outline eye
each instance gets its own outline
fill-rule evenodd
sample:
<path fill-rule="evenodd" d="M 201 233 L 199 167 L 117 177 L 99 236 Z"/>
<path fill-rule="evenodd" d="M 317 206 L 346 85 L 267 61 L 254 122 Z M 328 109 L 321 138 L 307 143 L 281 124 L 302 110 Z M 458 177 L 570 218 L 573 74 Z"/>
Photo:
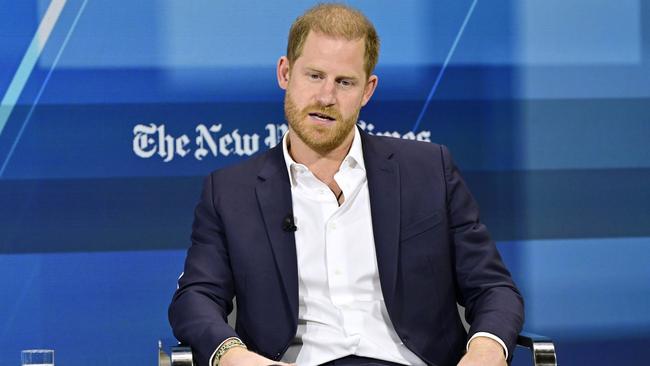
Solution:
<path fill-rule="evenodd" d="M 321 78 L 319 74 L 315 73 L 311 73 L 308 75 L 309 79 L 314 80 L 319 80 Z"/>
<path fill-rule="evenodd" d="M 352 81 L 347 79 L 342 79 L 340 80 L 339 81 L 339 85 L 341 85 L 343 87 L 350 87 L 354 85 Z"/>

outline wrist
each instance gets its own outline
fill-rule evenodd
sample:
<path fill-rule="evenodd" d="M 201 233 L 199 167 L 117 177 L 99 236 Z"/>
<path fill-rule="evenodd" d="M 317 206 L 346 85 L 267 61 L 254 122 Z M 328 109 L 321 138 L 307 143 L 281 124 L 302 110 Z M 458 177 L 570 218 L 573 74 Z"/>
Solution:
<path fill-rule="evenodd" d="M 491 339 L 497 342 L 501 347 L 506 359 L 510 358 L 509 357 L 509 353 L 507 348 L 505 344 L 502 339 L 492 333 L 486 332 L 480 331 L 482 332 L 477 332 L 474 334 L 472 336 L 468 341 L 466 347 L 466 351 L 469 351 L 469 346 L 472 341 L 477 338 L 485 337 L 489 339 Z"/>
<path fill-rule="evenodd" d="M 214 355 L 212 362 L 212 366 L 226 366 L 229 364 L 228 360 L 235 356 L 239 353 L 246 352 L 247 348 L 243 342 L 238 338 L 233 337 L 227 339 L 219 346 Z"/>
<path fill-rule="evenodd" d="M 478 336 L 470 341 L 468 348 L 468 352 L 489 353 L 495 355 L 499 355 L 505 359 L 506 356 L 504 352 L 504 349 L 500 343 L 493 339 L 488 337 Z"/>

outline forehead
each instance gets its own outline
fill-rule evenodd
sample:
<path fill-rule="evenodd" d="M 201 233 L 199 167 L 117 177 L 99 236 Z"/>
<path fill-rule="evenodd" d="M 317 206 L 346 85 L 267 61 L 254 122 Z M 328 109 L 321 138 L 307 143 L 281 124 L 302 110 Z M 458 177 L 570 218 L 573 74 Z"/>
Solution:
<path fill-rule="evenodd" d="M 363 38 L 352 40 L 348 40 L 343 38 L 330 36 L 311 31 L 304 42 L 301 54 L 296 61 L 296 66 L 311 68 L 326 72 L 334 72 L 350 74 L 360 77 L 364 75 L 364 56 L 365 46 Z"/>

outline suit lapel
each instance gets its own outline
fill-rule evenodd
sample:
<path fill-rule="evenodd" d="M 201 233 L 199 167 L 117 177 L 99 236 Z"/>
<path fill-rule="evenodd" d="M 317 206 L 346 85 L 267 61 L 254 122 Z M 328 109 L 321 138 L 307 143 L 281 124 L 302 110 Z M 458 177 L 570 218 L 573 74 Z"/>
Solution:
<path fill-rule="evenodd" d="M 295 244 L 295 237 L 293 233 L 284 231 L 282 225 L 284 219 L 288 214 L 292 214 L 292 200 L 290 183 L 282 150 L 283 145 L 279 144 L 269 152 L 263 166 L 258 175 L 258 183 L 256 187 L 256 194 L 274 256 L 278 271 L 282 280 L 286 296 L 296 321 L 298 312 L 298 287 L 297 258 Z"/>
<path fill-rule="evenodd" d="M 399 168 L 397 163 L 393 158 L 393 153 L 389 145 L 378 139 L 361 132 L 364 159 L 367 175 L 373 228 L 380 280 L 384 299 L 389 307 L 392 303 L 397 277 L 399 254 L 400 205 L 400 189 Z"/>

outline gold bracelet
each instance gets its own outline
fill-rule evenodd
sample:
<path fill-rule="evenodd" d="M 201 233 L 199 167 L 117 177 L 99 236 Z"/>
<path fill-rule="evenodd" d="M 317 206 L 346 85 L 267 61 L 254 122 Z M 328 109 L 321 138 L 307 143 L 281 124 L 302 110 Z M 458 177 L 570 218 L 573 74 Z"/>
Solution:
<path fill-rule="evenodd" d="M 238 347 L 242 348 L 247 349 L 246 345 L 238 338 L 233 337 L 224 341 L 215 354 L 213 361 L 213 366 L 218 366 L 221 358 L 230 349 Z"/>

